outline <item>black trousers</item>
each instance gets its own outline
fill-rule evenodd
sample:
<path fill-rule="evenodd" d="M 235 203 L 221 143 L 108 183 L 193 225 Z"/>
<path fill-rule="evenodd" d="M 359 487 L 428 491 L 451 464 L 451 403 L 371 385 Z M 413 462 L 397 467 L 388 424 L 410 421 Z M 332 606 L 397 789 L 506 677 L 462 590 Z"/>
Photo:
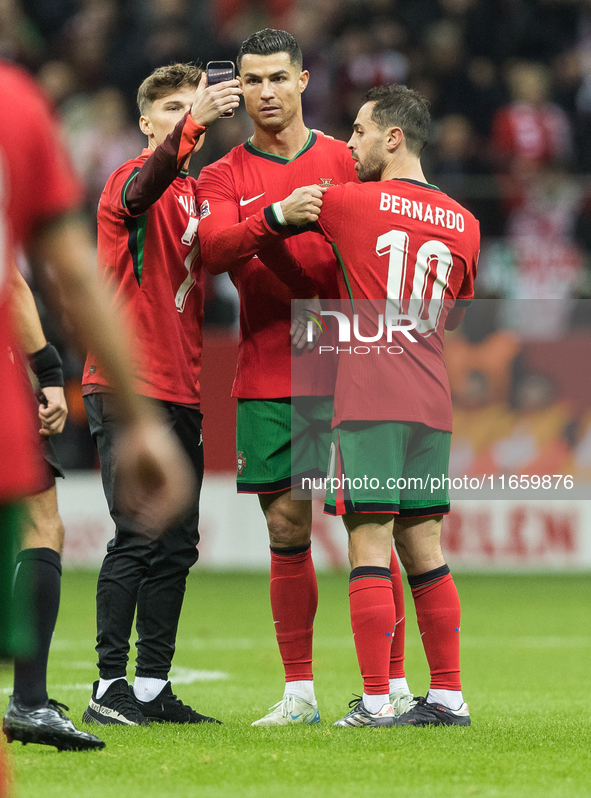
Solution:
<path fill-rule="evenodd" d="M 170 421 L 170 425 L 192 462 L 197 478 L 196 496 L 186 516 L 169 528 L 156 540 L 149 538 L 119 511 L 114 491 L 117 469 L 113 448 L 119 429 L 115 401 L 110 394 L 98 393 L 84 397 L 91 434 L 98 450 L 103 485 L 110 512 L 116 527 L 115 537 L 108 543 L 97 586 L 97 640 L 98 664 L 101 678 L 108 679 L 125 676 L 129 650 L 129 642 L 136 610 L 137 649 L 136 676 L 166 679 L 171 666 L 188 571 L 198 558 L 198 541 L 199 497 L 203 476 L 202 415 L 199 410 L 166 402 L 159 402 Z"/>

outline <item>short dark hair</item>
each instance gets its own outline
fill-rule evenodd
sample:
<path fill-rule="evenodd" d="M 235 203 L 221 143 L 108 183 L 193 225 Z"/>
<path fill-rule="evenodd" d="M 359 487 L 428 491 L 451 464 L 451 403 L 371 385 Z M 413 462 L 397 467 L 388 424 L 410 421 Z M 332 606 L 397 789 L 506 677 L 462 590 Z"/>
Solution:
<path fill-rule="evenodd" d="M 381 128 L 396 126 L 401 128 L 405 137 L 408 150 L 419 156 L 427 143 L 430 126 L 430 116 L 427 99 L 414 90 L 401 84 L 371 88 L 364 96 L 364 103 L 371 102 L 375 103 L 371 115 L 371 120 Z"/>
<path fill-rule="evenodd" d="M 303 61 L 301 50 L 296 40 L 291 34 L 286 31 L 267 28 L 253 34 L 243 41 L 240 47 L 236 60 L 238 71 L 240 71 L 242 56 L 249 54 L 260 55 L 265 56 L 285 52 L 289 55 L 291 64 L 301 69 Z"/>
<path fill-rule="evenodd" d="M 142 83 L 137 94 L 137 102 L 140 114 L 144 115 L 148 108 L 155 100 L 169 95 L 186 86 L 193 86 L 197 88 L 203 71 L 200 65 L 191 62 L 187 63 L 177 63 L 156 68 Z"/>

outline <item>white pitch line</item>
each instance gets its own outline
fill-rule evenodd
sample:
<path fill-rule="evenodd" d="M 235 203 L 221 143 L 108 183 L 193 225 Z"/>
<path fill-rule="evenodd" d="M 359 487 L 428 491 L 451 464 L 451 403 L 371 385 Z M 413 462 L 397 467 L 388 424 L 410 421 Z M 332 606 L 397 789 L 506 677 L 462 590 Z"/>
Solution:
<path fill-rule="evenodd" d="M 75 684 L 65 684 L 50 686 L 50 692 L 64 690 L 64 691 L 79 690 L 92 691 L 94 685 L 90 684 L 85 684 L 77 683 Z M 13 690 L 14 689 L 11 687 L 0 689 L 0 693 L 4 695 L 12 694 Z"/>
<path fill-rule="evenodd" d="M 172 666 L 170 673 L 170 679 L 174 685 L 188 685 L 196 682 L 215 681 L 224 680 L 229 678 L 229 674 L 221 671 L 191 669 L 178 666 Z M 72 684 L 50 685 L 51 692 L 80 690 L 87 691 L 92 691 L 93 687 L 92 683 L 70 683 Z M 13 691 L 12 687 L 0 688 L 0 694 L 5 695 L 10 695 Z M 92 664 L 91 667 L 97 667 Z M 79 665 L 83 663 L 76 663 Z"/>
<path fill-rule="evenodd" d="M 220 671 L 216 671 L 192 669 L 176 666 L 172 666 L 169 676 L 170 680 L 174 685 L 182 684 L 187 685 L 196 682 L 225 680 L 230 677 L 228 673 Z"/>

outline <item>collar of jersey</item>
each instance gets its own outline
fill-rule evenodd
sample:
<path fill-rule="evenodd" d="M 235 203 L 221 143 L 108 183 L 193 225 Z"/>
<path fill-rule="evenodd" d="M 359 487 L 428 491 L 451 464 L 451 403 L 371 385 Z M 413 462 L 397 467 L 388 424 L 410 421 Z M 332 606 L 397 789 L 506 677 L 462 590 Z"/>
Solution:
<path fill-rule="evenodd" d="M 390 178 L 390 180 L 395 180 L 404 182 L 408 182 L 419 186 L 431 188 L 432 189 L 441 192 L 440 188 L 432 184 L 408 178 Z"/>
<path fill-rule="evenodd" d="M 245 143 L 244 146 L 248 153 L 284 165 L 291 163 L 306 152 L 313 146 L 317 139 L 317 135 L 312 131 L 310 129 L 308 138 L 304 146 L 290 159 L 260 150 L 252 145 L 250 137 Z"/>

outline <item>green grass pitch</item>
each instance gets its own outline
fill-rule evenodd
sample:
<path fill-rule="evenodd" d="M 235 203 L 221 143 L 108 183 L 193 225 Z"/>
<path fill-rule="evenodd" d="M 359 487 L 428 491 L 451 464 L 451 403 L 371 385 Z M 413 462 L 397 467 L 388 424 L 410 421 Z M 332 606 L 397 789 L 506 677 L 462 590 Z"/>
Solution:
<path fill-rule="evenodd" d="M 282 696 L 282 669 L 274 640 L 266 575 L 197 572 L 189 580 L 175 659 L 178 695 L 200 711 L 222 718 L 223 727 L 154 726 L 147 728 L 100 727 L 108 748 L 98 753 L 57 753 L 54 748 L 15 744 L 9 748 L 15 774 L 17 798 L 64 796 L 80 798 L 175 798 L 182 796 L 255 798 L 301 796 L 352 798 L 381 795 L 441 798 L 464 796 L 564 797 L 591 796 L 591 579 L 589 575 L 509 576 L 456 575 L 462 601 L 463 685 L 473 720 L 472 728 L 352 730 L 334 728 L 331 723 L 344 715 L 352 692 L 362 690 L 348 620 L 347 574 L 332 574 L 319 577 L 320 604 L 316 622 L 315 665 L 316 691 L 323 723 L 319 727 L 253 728 L 249 725 Z M 96 575 L 84 572 L 64 573 L 62 606 L 50 661 L 50 695 L 70 706 L 71 716 L 78 724 L 90 694 L 84 686 L 96 679 L 94 643 L 94 592 Z M 407 604 L 407 674 L 412 691 L 423 695 L 428 686 L 428 673 L 410 600 Z M 1 707 L 7 704 L 11 673 L 0 673 Z M 219 677 L 195 682 L 202 676 Z"/>

